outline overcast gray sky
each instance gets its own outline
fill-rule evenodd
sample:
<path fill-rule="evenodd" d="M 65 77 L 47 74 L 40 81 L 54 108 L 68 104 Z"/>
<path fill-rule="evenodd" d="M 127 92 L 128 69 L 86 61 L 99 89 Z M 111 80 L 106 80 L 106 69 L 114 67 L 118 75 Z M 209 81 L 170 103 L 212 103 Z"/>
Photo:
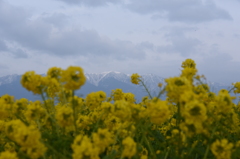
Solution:
<path fill-rule="evenodd" d="M 49 67 L 56 66 L 65 68 L 71 65 L 76 65 L 80 66 L 88 73 L 100 73 L 106 71 L 119 71 L 125 73 L 135 73 L 144 74 L 153 73 L 165 78 L 166 77 L 175 76 L 180 74 L 181 64 L 186 58 L 191 58 L 196 61 L 199 74 L 204 74 L 208 80 L 218 82 L 228 83 L 240 81 L 240 0 L 0 0 L 0 77 L 11 74 L 21 74 L 32 69 L 38 73 L 46 73 Z"/>

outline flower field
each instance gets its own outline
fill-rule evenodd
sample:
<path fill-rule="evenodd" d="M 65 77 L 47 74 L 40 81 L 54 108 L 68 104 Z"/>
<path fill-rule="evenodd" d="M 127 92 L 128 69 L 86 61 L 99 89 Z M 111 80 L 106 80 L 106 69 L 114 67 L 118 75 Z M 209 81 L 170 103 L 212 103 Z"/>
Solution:
<path fill-rule="evenodd" d="M 13 96 L 5 95 L 0 98 L 0 159 L 113 159 L 208 159 L 212 158 L 221 159 L 236 159 L 240 158 L 240 103 L 236 104 L 232 101 L 238 97 L 237 94 L 240 93 L 240 82 L 235 82 L 230 90 L 221 90 L 216 94 L 210 91 L 209 86 L 202 82 L 203 77 L 197 74 L 196 63 L 190 59 L 186 59 L 182 64 L 182 69 L 179 76 L 165 79 L 166 85 L 161 84 L 157 85 L 161 90 L 157 96 L 153 97 L 145 85 L 141 76 L 137 74 L 132 74 L 131 79 L 133 84 L 144 86 L 149 95 L 143 98 L 139 104 L 135 102 L 134 94 L 125 92 L 120 89 L 113 90 L 109 97 L 102 91 L 89 93 L 85 98 L 78 97 L 74 94 L 75 90 L 80 89 L 86 81 L 84 74 L 83 69 L 79 67 L 71 66 L 65 70 L 55 67 L 49 69 L 46 76 L 42 76 L 37 74 L 33 71 L 26 72 L 22 77 L 21 82 L 22 86 L 35 94 L 40 94 L 43 100 L 33 102 L 23 98 L 16 101 Z M 159 99 L 164 92 L 167 96 L 166 100 Z M 237 96 L 230 96 L 230 92 L 234 92 Z"/>

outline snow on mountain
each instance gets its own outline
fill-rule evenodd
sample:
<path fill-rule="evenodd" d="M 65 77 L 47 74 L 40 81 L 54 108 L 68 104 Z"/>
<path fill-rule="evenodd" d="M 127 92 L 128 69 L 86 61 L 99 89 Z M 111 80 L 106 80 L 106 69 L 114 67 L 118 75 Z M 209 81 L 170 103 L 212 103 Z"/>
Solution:
<path fill-rule="evenodd" d="M 86 73 L 85 75 L 87 79 L 88 82 L 96 86 L 98 86 L 99 82 L 110 77 L 120 81 L 126 83 L 130 82 L 128 75 L 127 75 L 123 73 L 114 71 L 109 71 L 111 72 L 95 73 Z"/>
<path fill-rule="evenodd" d="M 141 75 L 144 83 L 147 87 L 149 89 L 152 91 L 157 92 L 155 91 L 159 91 L 159 89 L 158 84 L 161 83 L 164 85 L 165 85 L 165 79 L 159 76 L 152 74 L 147 74 L 145 75 Z"/>
<path fill-rule="evenodd" d="M 111 71 L 110 72 L 96 73 L 86 73 L 85 76 L 87 77 L 87 81 L 92 84 L 96 86 L 98 86 L 99 82 L 104 80 L 108 78 L 113 78 L 119 81 L 126 83 L 131 84 L 131 75 L 122 73 L 121 72 Z M 145 75 L 141 75 L 144 82 L 150 90 L 154 89 L 153 90 L 157 87 L 158 83 L 164 83 L 164 78 L 158 76 L 153 74 L 149 74 Z"/>
<path fill-rule="evenodd" d="M 14 74 L 13 75 L 9 75 L 1 77 L 0 78 L 0 85 L 7 84 L 11 83 L 12 82 L 17 79 L 17 77 L 20 75 Z"/>
<path fill-rule="evenodd" d="M 125 74 L 121 72 L 113 71 L 108 71 L 110 72 L 94 73 L 85 73 L 86 79 L 87 77 L 87 82 L 94 85 L 95 86 L 99 86 L 99 82 L 100 83 L 107 80 L 107 79 L 112 78 L 116 79 L 116 80 L 124 83 L 134 85 L 132 84 L 131 83 L 131 74 Z M 146 75 L 141 75 L 144 83 L 151 92 L 159 92 L 159 90 L 158 83 L 162 83 L 163 85 L 167 84 L 165 83 L 165 79 L 159 76 L 152 74 L 144 74 Z M 216 93 L 221 89 L 228 89 L 232 86 L 231 85 L 223 84 L 222 83 L 212 82 L 206 80 L 202 82 L 205 83 L 207 83 L 209 86 L 211 91 L 215 92 Z M 20 85 L 20 81 L 21 75 L 20 75 L 12 74 L 14 75 L 9 75 L 1 77 L 0 78 L 0 86 L 7 84 L 10 84 L 15 81 L 18 80 L 18 81 Z"/>

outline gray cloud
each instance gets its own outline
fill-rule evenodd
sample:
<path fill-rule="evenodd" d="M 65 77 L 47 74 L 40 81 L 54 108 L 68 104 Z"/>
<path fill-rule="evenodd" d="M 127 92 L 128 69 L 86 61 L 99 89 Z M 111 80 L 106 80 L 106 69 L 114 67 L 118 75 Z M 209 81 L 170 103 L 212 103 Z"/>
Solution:
<path fill-rule="evenodd" d="M 154 44 L 148 41 L 143 41 L 145 42 L 142 42 L 138 45 L 140 48 L 145 50 L 146 49 L 150 50 L 154 50 L 154 46 L 155 48 Z"/>
<path fill-rule="evenodd" d="M 173 53 L 179 53 L 184 57 L 188 56 L 192 54 L 196 54 L 199 53 L 198 48 L 202 43 L 198 39 L 194 38 L 188 38 L 184 36 L 182 37 L 174 37 L 170 39 L 171 44 L 160 46 L 159 46 L 157 50 L 160 52 Z"/>
<path fill-rule="evenodd" d="M 0 51 L 6 51 L 7 49 L 7 47 L 4 41 L 0 39 Z"/>
<path fill-rule="evenodd" d="M 240 63 L 233 60 L 233 58 L 229 55 L 225 53 L 215 53 L 215 54 L 204 57 L 203 58 L 198 64 L 199 71 L 205 75 L 208 80 L 213 81 L 220 82 L 228 84 L 239 81 L 240 77 L 240 74 L 236 72 L 238 72 L 238 68 L 240 67 Z"/>
<path fill-rule="evenodd" d="M 2 0 L 0 0 L 0 25 L 1 23 L 0 34 L 1 32 L 1 28 L 16 28 L 20 26 L 23 22 L 23 20 L 25 21 L 28 17 L 27 18 L 27 13 L 22 9 L 21 8 L 10 5 Z M 13 21 L 16 25 L 13 26 Z"/>
<path fill-rule="evenodd" d="M 203 44 L 199 39 L 191 37 L 187 37 L 185 34 L 196 30 L 198 28 L 188 27 L 172 27 L 174 28 L 169 28 L 169 30 L 165 35 L 165 37 L 167 41 L 169 44 L 160 46 L 159 45 L 157 49 L 159 52 L 174 53 L 179 53 L 184 57 L 188 56 L 192 54 L 198 54 L 199 52 L 199 48 L 204 45 Z"/>
<path fill-rule="evenodd" d="M 200 48 L 205 46 L 204 45 L 203 42 L 198 39 L 194 37 L 188 36 L 186 34 L 194 32 L 198 29 L 194 27 L 167 27 L 165 28 L 161 28 L 161 30 L 165 32 L 163 39 L 166 40 L 167 44 L 154 45 L 153 43 L 149 42 L 142 42 L 140 46 L 142 47 L 140 48 L 151 50 L 155 52 L 162 53 L 168 53 L 173 54 L 178 53 L 183 57 L 188 57 L 186 56 L 202 53 Z"/>
<path fill-rule="evenodd" d="M 12 50 L 12 54 L 14 55 L 14 58 L 28 58 L 28 55 L 25 50 L 19 48 L 13 51 Z"/>
<path fill-rule="evenodd" d="M 45 23 L 52 24 L 54 26 L 60 27 L 58 26 L 61 26 L 62 27 L 68 24 L 69 23 L 69 19 L 70 17 L 62 13 L 55 13 L 51 14 L 47 13 L 43 13 L 45 14 L 42 14 L 40 18 L 41 20 L 47 22 Z"/>
<path fill-rule="evenodd" d="M 138 46 L 129 41 L 117 40 L 113 40 L 100 36 L 96 31 L 90 30 L 81 30 L 78 28 L 65 28 L 60 25 L 56 24 L 56 21 L 66 20 L 66 15 L 62 14 L 45 15 L 34 20 L 29 20 L 25 13 L 20 10 L 16 13 L 10 11 L 16 8 L 0 1 L 1 5 L 0 12 L 0 22 L 4 26 L 0 28 L 0 32 L 1 38 L 4 38 L 9 41 L 12 41 L 25 48 L 50 54 L 60 56 L 83 55 L 106 56 L 119 59 L 119 60 L 129 58 L 144 58 L 145 52 Z M 18 53 L 22 57 L 26 57 L 23 53 Z M 13 26 L 15 27 L 8 27 Z"/>
<path fill-rule="evenodd" d="M 0 63 L 0 69 L 8 69 L 8 67 L 7 66 Z M 1 78 L 1 74 L 0 76 Z"/>
<path fill-rule="evenodd" d="M 94 7 L 108 5 L 110 3 L 119 3 L 122 1 L 120 0 L 57 0 L 60 1 L 70 4 L 77 4 L 89 6 Z"/>
<path fill-rule="evenodd" d="M 214 2 L 210 0 L 206 1 L 200 0 L 166 0 L 157 0 L 159 1 L 153 0 L 147 0 L 149 1 L 141 0 L 130 0 L 130 3 L 125 6 L 130 9 L 132 11 L 142 14 L 153 14 L 153 19 L 161 18 L 165 17 L 169 19 L 170 21 L 189 22 L 201 22 L 210 21 L 218 19 L 232 19 L 229 13 L 226 11 L 222 9 L 217 7 Z"/>
<path fill-rule="evenodd" d="M 186 22 L 196 23 L 201 22 L 205 22 L 214 20 L 221 19 L 231 20 L 232 18 L 230 14 L 225 10 L 217 7 L 213 0 L 206 0 L 208 1 L 200 0 L 146 0 L 130 0 L 126 3 L 122 0 L 67 0 L 57 0 L 62 1 L 69 4 L 79 5 L 83 5 L 91 7 L 95 7 L 102 6 L 106 5 L 110 3 L 115 4 L 121 4 L 123 8 L 127 8 L 132 11 L 141 14 L 148 14 L 152 15 L 152 19 L 166 18 L 171 21 Z"/>

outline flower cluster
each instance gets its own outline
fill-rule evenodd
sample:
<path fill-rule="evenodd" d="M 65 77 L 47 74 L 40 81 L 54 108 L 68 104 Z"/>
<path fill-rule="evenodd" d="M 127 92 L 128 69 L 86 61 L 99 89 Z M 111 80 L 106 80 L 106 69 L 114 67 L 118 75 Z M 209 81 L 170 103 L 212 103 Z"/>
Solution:
<path fill-rule="evenodd" d="M 73 66 L 69 67 L 65 70 L 55 67 L 49 69 L 46 76 L 41 76 L 32 71 L 27 72 L 22 76 L 21 83 L 28 91 L 41 95 L 42 99 L 32 102 L 24 98 L 16 100 L 11 95 L 3 95 L 0 99 L 0 159 L 43 159 L 47 158 L 52 159 L 61 158 L 86 159 L 112 159 L 123 158 L 127 159 L 190 158 L 213 158 L 222 159 L 239 158 L 240 154 L 240 103 L 234 103 L 230 92 L 240 93 L 240 82 L 234 83 L 232 89 L 228 90 L 222 89 L 216 94 L 210 91 L 209 86 L 201 81 L 204 76 L 197 75 L 196 63 L 191 59 L 187 59 L 182 64 L 181 75 L 165 79 L 165 83 L 156 85 L 160 90 L 157 96 L 153 97 L 147 89 L 145 84 L 140 75 L 134 74 L 130 77 L 133 84 L 141 84 L 147 90 L 148 96 L 143 97 L 141 101 L 137 103 L 134 94 L 126 92 L 119 88 L 111 91 L 109 98 L 105 92 L 101 91 L 89 93 L 83 98 L 75 95 L 75 91 L 83 86 L 86 80 L 82 68 Z M 160 98 L 163 94 L 167 96 L 164 100 Z"/>

